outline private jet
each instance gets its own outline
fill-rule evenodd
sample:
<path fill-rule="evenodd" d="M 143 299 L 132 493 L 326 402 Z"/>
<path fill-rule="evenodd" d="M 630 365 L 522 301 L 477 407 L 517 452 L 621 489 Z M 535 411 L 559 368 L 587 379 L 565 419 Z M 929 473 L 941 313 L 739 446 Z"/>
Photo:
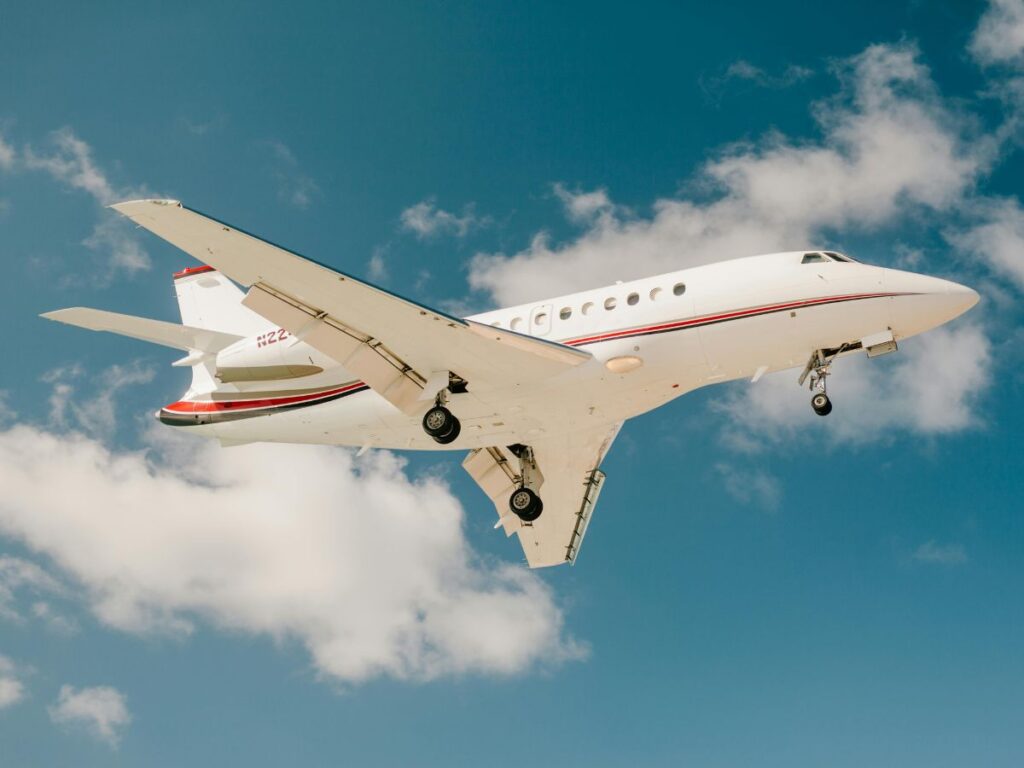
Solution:
<path fill-rule="evenodd" d="M 106 331 L 182 350 L 186 355 L 172 364 L 192 369 L 189 391 L 156 413 L 163 424 L 218 439 L 225 446 L 264 441 L 389 449 L 468 451 L 462 465 L 495 505 L 500 529 L 518 537 L 530 568 L 575 562 L 606 476 L 599 467 L 624 422 L 702 386 L 746 378 L 756 382 L 767 372 L 801 368 L 797 383 L 809 386 L 813 411 L 825 417 L 833 408 L 825 386 L 836 358 L 861 352 L 872 358 L 896 351 L 900 341 L 955 319 L 979 301 L 975 290 L 943 279 L 865 264 L 834 250 L 801 250 L 724 261 L 461 318 L 403 297 L 271 243 L 170 200 L 137 200 L 112 205 L 113 209 L 201 262 L 173 275 L 182 324 L 86 308 L 70 308 L 43 314 L 45 318 L 97 331 Z"/>

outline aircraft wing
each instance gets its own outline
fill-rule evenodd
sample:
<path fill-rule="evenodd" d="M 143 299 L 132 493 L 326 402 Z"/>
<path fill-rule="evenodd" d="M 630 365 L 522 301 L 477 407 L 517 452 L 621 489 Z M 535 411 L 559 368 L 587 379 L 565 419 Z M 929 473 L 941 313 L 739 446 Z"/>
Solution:
<path fill-rule="evenodd" d="M 509 509 L 508 500 L 513 490 L 518 487 L 518 460 L 508 448 L 499 446 L 471 451 L 462 465 L 494 503 L 499 517 L 499 524 L 509 536 L 517 533 L 529 566 L 535 568 L 575 562 L 605 478 L 599 466 L 621 427 L 621 422 L 613 425 L 543 438 L 531 444 L 536 462 L 544 479 L 537 491 L 543 502 L 543 511 L 539 518 L 530 524 L 522 521 Z"/>
<path fill-rule="evenodd" d="M 241 339 L 242 337 L 210 330 L 90 308 L 75 307 L 43 313 L 41 317 L 66 324 L 97 331 L 105 331 L 187 351 L 196 350 L 209 353 L 216 352 Z"/>
<path fill-rule="evenodd" d="M 449 371 L 468 382 L 473 393 L 512 389 L 562 373 L 591 359 L 588 352 L 455 317 L 400 297 L 191 210 L 176 201 L 144 200 L 114 204 L 114 210 L 250 289 L 243 304 L 334 359 L 401 410 L 411 414 L 424 410 L 437 392 L 449 384 Z"/>

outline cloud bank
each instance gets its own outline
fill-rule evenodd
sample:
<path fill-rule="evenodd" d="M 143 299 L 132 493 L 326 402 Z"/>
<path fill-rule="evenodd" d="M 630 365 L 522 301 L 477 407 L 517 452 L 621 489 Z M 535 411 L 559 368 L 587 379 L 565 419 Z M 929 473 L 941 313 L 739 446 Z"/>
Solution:
<path fill-rule="evenodd" d="M 576 239 L 555 245 L 544 231 L 537 234 L 527 249 L 513 255 L 479 253 L 470 265 L 470 286 L 489 293 L 500 305 L 516 304 L 551 295 L 740 256 L 804 247 L 821 238 L 824 232 L 851 229 L 870 231 L 892 222 L 897 216 L 918 211 L 948 212 L 962 200 L 995 157 L 996 140 L 974 136 L 969 122 L 943 102 L 913 44 L 875 45 L 835 66 L 842 87 L 834 98 L 816 104 L 813 111 L 822 131 L 819 142 L 801 142 L 773 133 L 756 143 L 729 146 L 700 170 L 692 189 L 710 192 L 706 199 L 664 198 L 654 203 L 651 217 L 638 216 L 613 204 L 606 191 L 574 192 L 555 186 L 570 220 L 585 227 Z"/>
<path fill-rule="evenodd" d="M 48 558 L 85 589 L 93 613 L 103 623 L 127 632 L 189 634 L 199 621 L 305 647 L 319 675 L 350 684 L 381 676 L 415 680 L 476 673 L 509 674 L 581 657 L 586 650 L 565 633 L 562 614 L 543 580 L 523 568 L 481 563 L 470 550 L 463 532 L 463 510 L 447 488 L 435 478 L 409 480 L 399 459 L 386 452 L 373 453 L 357 462 L 350 451 L 320 447 L 259 445 L 224 450 L 205 442 L 166 442 L 164 454 L 150 461 L 140 453 L 117 453 L 80 434 L 59 435 L 22 424 L 0 433 L 0 531 Z"/>

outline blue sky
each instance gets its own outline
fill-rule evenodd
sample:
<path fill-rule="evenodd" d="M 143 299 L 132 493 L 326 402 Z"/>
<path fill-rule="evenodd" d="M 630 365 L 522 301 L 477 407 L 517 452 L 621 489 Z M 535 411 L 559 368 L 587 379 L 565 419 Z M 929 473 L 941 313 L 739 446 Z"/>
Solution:
<path fill-rule="evenodd" d="M 0 249 L 6 273 L 0 292 L 6 351 L 0 371 L 0 759 L 5 765 L 338 765 L 674 765 L 1019 766 L 1024 715 L 1024 531 L 1020 519 L 1024 210 L 1020 202 L 1024 2 L 641 4 L 541 3 L 218 4 L 36 4 L 5 8 L 0 26 Z M 449 455 L 371 455 L 287 446 L 224 449 L 179 440 L 150 416 L 188 386 L 172 351 L 47 323 L 37 313 L 74 304 L 177 320 L 170 275 L 191 259 L 104 210 L 105 203 L 142 195 L 168 196 L 312 257 L 450 311 L 480 310 L 725 258 L 821 243 L 870 262 L 947 276 L 978 288 L 984 301 L 968 315 L 880 360 L 842 360 L 830 385 L 836 409 L 826 421 L 813 416 L 792 372 L 696 392 L 626 425 L 604 465 L 609 478 L 577 566 L 530 574 L 516 545 L 493 530 L 493 508 Z"/>

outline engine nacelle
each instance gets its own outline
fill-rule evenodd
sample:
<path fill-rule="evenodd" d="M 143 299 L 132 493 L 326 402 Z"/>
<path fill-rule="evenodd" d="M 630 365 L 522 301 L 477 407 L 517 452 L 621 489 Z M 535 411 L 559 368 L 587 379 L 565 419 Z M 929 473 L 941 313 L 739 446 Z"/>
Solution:
<path fill-rule="evenodd" d="M 286 380 L 314 375 L 337 365 L 335 361 L 319 352 L 309 345 L 297 339 L 284 329 L 274 329 L 263 334 L 241 340 L 219 352 L 216 358 L 216 379 L 225 383 Z"/>

